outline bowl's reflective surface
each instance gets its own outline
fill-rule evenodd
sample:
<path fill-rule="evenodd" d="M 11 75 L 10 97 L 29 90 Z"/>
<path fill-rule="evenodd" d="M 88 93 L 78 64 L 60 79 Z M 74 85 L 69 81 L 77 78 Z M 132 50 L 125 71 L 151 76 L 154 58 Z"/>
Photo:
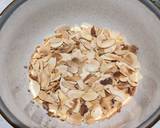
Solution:
<path fill-rule="evenodd" d="M 82 128 L 86 127 L 91 128 L 95 127 L 106 128 L 117 128 L 115 127 L 124 128 L 136 127 L 150 117 L 160 105 L 160 86 L 159 82 L 160 74 L 160 43 L 159 45 L 160 40 L 159 36 L 160 30 L 160 22 L 157 17 L 153 14 L 143 5 L 138 1 L 131 1 L 103 0 L 100 1 L 96 0 L 63 0 L 59 1 L 55 0 L 35 0 L 33 1 L 28 1 L 15 11 L 5 24 L 0 32 L 0 38 L 2 43 L 0 43 L 0 71 L 1 69 L 0 78 L 1 83 L 0 88 L 0 93 L 4 102 L 12 113 L 21 121 L 29 127 L 44 127 L 44 126 L 61 128 L 64 127 L 75 127 L 73 125 L 54 119 L 49 118 L 44 110 L 32 103 L 30 93 L 27 91 L 28 87 L 27 70 L 23 67 L 28 64 L 31 54 L 38 43 L 41 43 L 43 38 L 53 32 L 55 27 L 62 24 L 67 24 L 71 25 L 78 24 L 85 22 L 109 28 L 121 32 L 122 35 L 126 36 L 128 41 L 135 44 L 139 47 L 139 58 L 141 65 L 141 70 L 143 78 L 139 84 L 136 94 L 130 102 L 123 108 L 121 112 L 115 115 L 115 116 L 108 120 L 101 121 L 89 126 L 83 125 L 77 127 Z"/>

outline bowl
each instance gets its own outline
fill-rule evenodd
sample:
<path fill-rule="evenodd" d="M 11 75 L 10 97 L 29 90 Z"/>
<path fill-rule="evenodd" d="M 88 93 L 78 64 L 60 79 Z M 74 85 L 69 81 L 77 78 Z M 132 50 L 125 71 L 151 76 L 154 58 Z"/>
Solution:
<path fill-rule="evenodd" d="M 1 80 L 0 89 L 0 107 L 1 113 L 14 127 L 25 128 L 77 128 L 97 128 L 95 127 L 104 128 L 140 128 L 151 127 L 152 124 L 157 121 L 160 115 L 160 59 L 160 21 L 158 17 L 160 14 L 158 10 L 147 0 L 136 1 L 126 0 L 122 1 L 118 0 L 54 0 L 15 0 L 5 11 L 0 18 L 0 82 Z M 135 95 L 133 97 L 128 104 L 123 107 L 121 111 L 109 119 L 103 120 L 90 125 L 85 124 L 79 125 L 73 125 L 55 118 L 50 118 L 43 109 L 32 101 L 32 97 L 28 89 L 28 71 L 25 66 L 28 66 L 31 55 L 38 44 L 42 42 L 44 37 L 51 35 L 56 27 L 60 25 L 72 25 L 84 23 L 84 22 L 111 29 L 119 32 L 126 37 L 127 41 L 138 46 L 139 48 L 139 52 L 138 56 L 141 66 L 141 71 L 143 78 L 140 82 Z M 152 9 L 150 11 L 147 6 Z"/>

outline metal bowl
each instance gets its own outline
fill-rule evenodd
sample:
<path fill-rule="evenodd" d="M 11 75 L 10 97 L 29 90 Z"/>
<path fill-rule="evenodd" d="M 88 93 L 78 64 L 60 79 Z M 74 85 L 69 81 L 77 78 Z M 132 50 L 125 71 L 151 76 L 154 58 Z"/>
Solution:
<path fill-rule="evenodd" d="M 98 128 L 136 128 L 134 127 L 142 128 L 149 127 L 157 121 L 160 115 L 160 59 L 160 21 L 158 17 L 160 17 L 160 13 L 157 8 L 152 5 L 148 0 L 141 1 L 135 0 L 94 0 L 30 0 L 15 0 L 3 13 L 0 19 L 0 82 L 1 80 L 0 89 L 0 107 L 1 113 L 14 127 L 25 128 L 45 128 L 43 127 L 52 128 Z M 112 29 L 119 32 L 126 37 L 128 41 L 138 46 L 140 50 L 138 55 L 141 65 L 141 70 L 143 78 L 140 82 L 135 95 L 127 105 L 122 108 L 121 112 L 116 114 L 112 118 L 97 122 L 91 125 L 82 125 L 78 126 L 63 122 L 57 119 L 48 117 L 45 111 L 40 107 L 33 103 L 32 98 L 28 91 L 28 85 L 27 70 L 24 66 L 28 65 L 31 55 L 36 45 L 42 42 L 44 37 L 51 34 L 56 26 L 64 24 L 71 25 L 84 23 L 85 22 Z M 149 10 L 146 6 L 147 5 L 152 10 Z"/>

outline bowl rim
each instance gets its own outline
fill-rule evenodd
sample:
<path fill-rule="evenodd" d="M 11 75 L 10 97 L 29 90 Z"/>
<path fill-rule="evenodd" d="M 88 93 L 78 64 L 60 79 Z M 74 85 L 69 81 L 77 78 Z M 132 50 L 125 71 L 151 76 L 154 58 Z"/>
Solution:
<path fill-rule="evenodd" d="M 15 117 L 7 107 L 3 101 L 1 97 L 0 98 L 0 113 L 2 116 L 9 124 L 15 128 L 30 128 L 24 124 Z M 28 0 L 15 0 L 5 9 L 0 17 L 0 31 L 7 20 L 18 7 L 27 1 Z M 159 119 L 160 121 L 160 105 L 158 108 L 150 117 L 137 127 L 138 128 L 149 128 L 153 126 Z M 149 0 L 138 0 L 139 2 L 143 4 L 151 11 L 156 15 L 159 20 L 160 20 L 160 10 Z"/>

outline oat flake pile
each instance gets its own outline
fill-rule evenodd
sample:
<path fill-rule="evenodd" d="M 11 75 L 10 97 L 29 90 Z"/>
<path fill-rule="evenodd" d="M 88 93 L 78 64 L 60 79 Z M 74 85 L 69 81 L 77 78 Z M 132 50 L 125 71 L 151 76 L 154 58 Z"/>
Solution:
<path fill-rule="evenodd" d="M 120 111 L 121 108 L 128 99 L 129 98 L 134 95 L 138 82 L 141 78 L 139 70 L 140 66 L 136 56 L 138 48 L 136 46 L 126 43 L 122 36 L 109 30 L 86 24 L 82 24 L 81 26 L 73 26 L 75 27 L 64 26 L 60 27 L 56 30 L 54 35 L 45 39 L 43 43 L 37 47 L 31 58 L 29 69 L 29 77 L 30 81 L 29 88 L 33 96 L 33 99 L 47 110 L 49 116 L 58 118 L 69 122 L 74 124 L 89 123 L 87 124 L 93 123 L 98 120 L 102 120 L 110 117 L 114 114 Z"/>

